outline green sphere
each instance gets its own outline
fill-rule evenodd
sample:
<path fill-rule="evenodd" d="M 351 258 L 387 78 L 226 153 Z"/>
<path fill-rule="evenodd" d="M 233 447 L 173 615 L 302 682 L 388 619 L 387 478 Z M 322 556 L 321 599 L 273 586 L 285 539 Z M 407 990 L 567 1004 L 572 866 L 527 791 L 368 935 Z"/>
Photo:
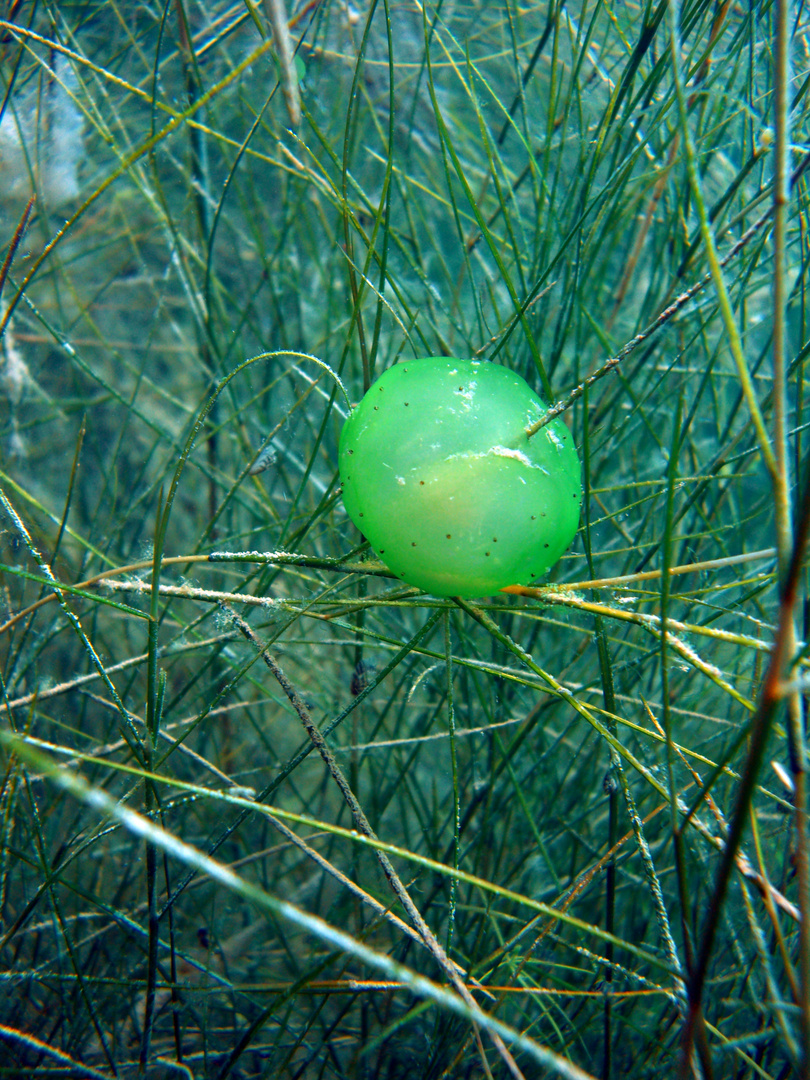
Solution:
<path fill-rule="evenodd" d="M 580 466 L 572 438 L 564 422 L 557 418 L 528 439 L 527 430 L 548 408 L 520 376 L 494 363 L 432 357 L 398 363 L 384 372 L 352 412 L 341 431 L 339 466 L 346 512 L 382 560 L 398 578 L 435 595 L 486 596 L 510 584 L 524 584 L 546 572 L 569 546 L 578 528 L 581 497 Z"/>

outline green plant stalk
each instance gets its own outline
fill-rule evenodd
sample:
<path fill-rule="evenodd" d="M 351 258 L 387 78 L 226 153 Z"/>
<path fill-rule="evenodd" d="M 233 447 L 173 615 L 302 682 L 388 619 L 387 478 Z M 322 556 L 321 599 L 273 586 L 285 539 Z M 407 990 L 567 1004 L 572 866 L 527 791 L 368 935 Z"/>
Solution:
<path fill-rule="evenodd" d="M 17 292 L 0 319 L 0 337 L 3 332 L 17 304 L 41 266 L 89 208 L 117 179 L 123 175 L 138 161 L 223 91 L 225 87 L 235 81 L 253 64 L 272 47 L 270 42 L 264 42 L 232 70 L 228 75 L 213 86 L 185 110 L 176 114 L 158 131 L 140 143 L 134 150 L 123 156 L 117 168 L 110 172 L 94 191 L 87 197 L 32 262 L 18 288 Z M 13 24 L 0 20 L 0 28 L 16 36 L 21 32 L 21 28 Z M 83 57 L 77 57 L 80 63 L 84 63 Z M 37 38 L 34 34 L 26 33 L 30 37 Z M 63 49 L 64 54 L 69 55 L 69 51 Z"/>
<path fill-rule="evenodd" d="M 59 527 L 53 546 L 53 553 L 51 561 L 51 568 L 55 566 L 67 524 L 79 469 L 81 453 L 86 432 L 86 414 L 81 421 L 76 441 L 66 497 Z"/>
<path fill-rule="evenodd" d="M 788 97 L 790 69 L 789 52 L 789 0 L 776 0 L 776 44 L 774 62 L 774 114 L 775 142 L 773 192 L 774 244 L 773 315 L 773 383 L 774 445 L 777 469 L 774 496 L 775 521 L 780 570 L 780 576 L 784 576 L 790 556 L 792 533 L 790 498 L 790 462 L 788 444 L 789 406 L 787 397 L 786 310 L 788 300 L 786 274 L 787 219 L 790 195 L 789 154 L 790 131 Z"/>
<path fill-rule="evenodd" d="M 9 869 L 13 862 L 10 841 L 12 828 L 16 820 L 15 812 L 18 801 L 23 771 L 19 762 L 13 754 L 8 754 L 4 763 L 4 770 L 0 784 L 0 803 L 2 803 L 2 820 L 0 824 L 0 910 L 5 908 L 7 893 Z M 10 704 L 5 679 L 0 671 L 0 693 L 7 716 L 9 729 L 14 730 L 14 719 Z M 29 708 L 25 731 L 26 735 L 29 733 L 33 717 L 33 703 Z M 0 949 L 3 944 L 0 938 Z"/>
<path fill-rule="evenodd" d="M 76 976 L 81 998 L 108 1064 L 115 1075 L 115 1067 L 107 1039 L 98 1018 L 97 1010 L 83 974 L 81 962 L 64 917 L 55 885 L 56 881 L 48 860 L 42 822 L 37 799 L 30 781 L 30 777 L 26 775 L 24 781 L 34 824 L 34 844 L 38 861 L 54 916 L 63 942 L 67 951 L 71 966 Z"/>
<path fill-rule="evenodd" d="M 670 707 L 669 674 L 669 638 L 667 625 L 672 579 L 669 571 L 672 561 L 675 486 L 677 477 L 682 435 L 681 429 L 684 395 L 680 394 L 674 419 L 667 474 L 667 494 L 664 538 L 661 547 L 661 626 L 660 643 L 662 718 L 666 741 L 666 757 L 668 784 L 670 795 L 670 818 L 681 912 L 681 921 L 684 944 L 684 952 L 687 970 L 691 970 L 693 959 L 693 946 L 691 936 L 692 908 L 690 900 L 683 839 L 683 829 L 679 819 L 679 810 L 674 766 L 675 758 Z"/>
<path fill-rule="evenodd" d="M 735 806 L 708 909 L 694 967 L 689 976 L 688 989 L 690 1010 L 685 1031 L 684 1044 L 687 1059 L 696 1027 L 701 1024 L 701 1000 L 716 935 L 732 870 L 742 837 L 774 718 L 783 696 L 782 686 L 783 676 L 792 658 L 788 650 L 802 567 L 810 532 L 810 469 L 805 477 L 794 543 L 787 575 L 781 589 L 778 627 L 759 699 L 756 713 L 752 720 L 748 758 L 737 790 Z"/>
<path fill-rule="evenodd" d="M 616 737 L 612 736 L 607 727 L 573 693 L 551 674 L 540 667 L 526 651 L 498 626 L 484 609 L 476 607 L 464 599 L 456 598 L 457 605 L 483 626 L 490 634 L 519 659 L 560 697 L 564 700 L 581 716 L 587 721 L 612 749 L 627 760 L 665 800 L 669 799 L 668 787 L 659 781 L 632 751 L 622 745 Z"/>
<path fill-rule="evenodd" d="M 305 855 L 348 890 L 362 903 L 373 910 L 377 918 L 386 919 L 400 932 L 419 945 L 424 947 L 424 940 L 414 928 L 394 914 L 390 907 L 384 905 L 331 863 L 284 824 L 278 817 L 270 815 L 269 819 L 274 828 L 289 842 L 299 848 Z M 466 972 L 461 966 L 452 961 L 460 976 L 465 976 Z M 360 856 L 360 849 L 355 854 Z"/>
<path fill-rule="evenodd" d="M 699 218 L 701 231 L 712 278 L 716 289 L 719 309 L 742 390 L 753 424 L 759 449 L 776 494 L 779 483 L 777 461 L 757 399 L 756 392 L 744 354 L 741 337 L 728 292 L 697 170 L 695 146 L 688 120 L 687 98 L 680 56 L 681 45 L 679 29 L 680 17 L 680 0 L 669 0 L 671 29 L 670 34 L 670 49 L 687 173 L 691 192 Z"/>
<path fill-rule="evenodd" d="M 673 742 L 676 751 L 714 770 L 705 785 L 696 795 L 691 806 L 683 809 L 683 825 L 690 821 L 719 776 L 724 775 L 738 780 L 741 776 L 727 765 L 748 735 L 748 728 L 744 727 L 737 735 L 718 763 L 694 750 Z M 193 718 L 193 722 L 183 726 L 183 733 L 175 739 L 169 739 L 168 734 L 161 733 L 172 744 L 157 761 L 158 766 L 181 744 L 236 686 L 255 661 L 255 658 L 243 665 L 203 711 Z M 363 698 L 367 697 L 398 664 L 409 651 L 434 661 L 444 662 L 444 653 L 417 644 L 442 615 L 444 609 L 439 609 L 406 648 L 400 652 L 386 668 L 382 676 L 375 679 L 362 693 Z M 30 694 L 3 704 L 3 709 L 29 708 L 41 701 L 84 685 L 99 676 L 90 675 L 81 677 L 39 694 Z M 614 726 L 618 724 L 655 742 L 665 744 L 666 736 L 617 714 L 596 708 L 596 712 L 604 713 L 608 725 Z M 455 656 L 454 664 L 500 677 L 504 676 L 504 669 L 496 666 L 490 667 L 468 661 L 465 657 Z M 505 750 L 505 760 L 496 773 L 498 777 L 502 768 L 509 768 L 509 758 L 517 752 L 525 737 L 521 733 Z M 516 669 L 509 672 L 511 682 L 536 690 L 540 687 L 535 681 L 521 677 Z M 148 656 L 144 653 L 116 666 L 115 670 L 129 669 L 142 663 Z M 270 640 L 275 641 L 303 611 L 293 609 L 288 622 L 281 625 Z M 791 804 L 762 787 L 761 791 L 784 810 L 792 809 Z M 331 625 L 351 633 L 357 633 L 357 625 L 331 619 Z M 364 629 L 363 633 L 369 635 L 381 644 L 399 646 L 398 642 Z M 333 730 L 358 703 L 354 702 L 330 724 L 327 732 Z M 242 600 L 241 594 L 224 594 L 217 598 L 217 602 L 238 603 Z M 221 644 L 233 635 L 228 634 L 204 641 L 198 647 L 209 647 L 213 644 Z M 68 756 L 81 760 L 102 762 L 94 757 L 71 749 Z M 59 749 L 47 741 L 32 739 L 33 743 L 52 751 Z M 702 832 L 717 846 L 720 842 L 708 834 L 703 827 Z M 542 837 L 537 833 L 538 846 L 542 846 Z M 643 773 L 649 781 L 652 774 Z"/>
<path fill-rule="evenodd" d="M 89 592 L 79 587 L 66 585 L 60 582 L 59 589 L 62 594 L 77 596 L 103 606 L 108 606 L 119 611 L 123 614 L 142 620 L 149 618 L 148 614 L 129 606 Z M 7 564 L 0 564 L 0 572 L 7 573 L 25 580 L 33 581 L 46 586 L 52 587 L 53 583 L 45 576 L 35 574 Z M 40 607 L 44 599 L 52 598 L 48 597 L 35 602 Z"/>
<path fill-rule="evenodd" d="M 251 153 L 250 143 L 263 124 L 265 114 L 272 101 L 274 90 L 267 97 L 244 138 L 235 145 L 237 151 L 225 178 L 215 207 L 208 234 L 205 240 L 205 265 L 204 286 L 202 294 L 208 332 L 212 334 L 212 311 L 216 295 L 212 287 L 212 279 L 214 272 L 214 258 L 215 242 L 220 221 L 222 217 L 228 194 L 235 180 L 239 166 L 245 154 Z M 216 133 L 204 127 L 203 132 L 211 137 L 215 137 Z"/>
<path fill-rule="evenodd" d="M 58 580 L 35 545 L 24 523 L 2 489 L 0 489 L 0 503 L 8 514 L 27 549 L 54 593 L 72 628 L 78 636 L 94 667 L 102 679 L 118 710 L 121 718 L 121 730 L 135 755 L 140 758 L 137 748 L 140 740 L 132 719 L 105 670 L 100 658 L 82 627 L 78 618 L 70 608 Z"/>
<path fill-rule="evenodd" d="M 146 773 L 141 767 L 113 764 L 113 769 L 142 781 L 148 779 L 177 790 L 200 796 L 254 813 L 300 825 L 317 833 L 323 831 L 346 840 L 404 860 L 431 872 L 454 877 L 460 882 L 525 907 L 552 922 L 561 922 L 603 942 L 610 942 L 662 973 L 678 975 L 679 970 L 659 955 L 638 945 L 634 941 L 622 939 L 568 912 L 477 876 L 407 849 L 307 815 L 286 810 L 238 795 L 179 780 L 170 776 Z M 101 789 L 93 788 L 76 773 L 65 769 L 30 740 L 9 730 L 0 728 L 0 744 L 6 745 L 49 777 L 56 775 L 74 777 L 88 788 L 109 799 Z M 111 762 L 81 754 L 82 760 L 109 769 Z M 24 753 L 16 749 L 22 745 Z"/>
<path fill-rule="evenodd" d="M 441 611 L 435 611 L 411 639 L 395 653 L 391 660 L 354 700 L 321 730 L 325 739 L 358 707 L 375 691 L 378 686 L 421 641 L 431 633 L 441 617 Z M 257 801 L 263 802 L 273 794 L 315 748 L 313 743 L 309 738 L 277 773 L 273 779 L 257 796 Z M 222 831 L 209 849 L 209 854 L 213 855 L 241 824 L 250 811 L 246 809 L 235 822 Z M 192 871 L 179 885 L 173 894 L 167 901 L 167 907 L 173 903 L 194 877 Z M 357 627 L 350 627 L 350 631 L 355 631 Z"/>
<path fill-rule="evenodd" d="M 787 1052 L 795 1068 L 800 1065 L 800 1055 L 799 1048 L 784 1001 L 781 996 L 772 961 L 773 954 L 758 923 L 747 883 L 743 879 L 740 883 L 741 891 L 746 910 L 746 914 L 763 971 L 776 1022 L 779 1027 Z M 773 933 L 777 938 L 779 956 L 783 963 L 791 988 L 798 991 L 791 960 L 771 904 L 766 899 L 766 909 L 772 920 Z M 752 833 L 761 870 L 763 866 L 761 843 L 755 812 L 750 813 Z M 767 893 L 763 894 L 770 899 Z"/>
<path fill-rule="evenodd" d="M 505 267 L 499 246 L 496 242 L 480 210 L 455 148 L 441 111 L 436 92 L 430 50 L 426 49 L 428 85 L 434 113 L 439 132 L 446 173 L 450 187 L 450 167 L 448 161 L 452 163 L 454 172 L 462 187 L 480 231 L 499 270 L 503 284 L 508 291 L 514 308 L 516 322 L 520 321 L 546 397 L 552 397 L 551 388 L 540 353 L 525 312 L 525 306 L 521 304 L 510 276 Z M 457 216 L 457 224 L 460 243 L 464 243 L 464 235 Z M 424 33 L 427 41 L 426 9 L 423 8 Z"/>
<path fill-rule="evenodd" d="M 187 124 L 191 156 L 191 188 L 200 236 L 204 242 L 210 233 L 209 208 L 208 198 L 210 190 L 206 141 L 200 128 Z M 190 39 L 188 22 L 182 0 L 175 0 L 180 48 L 183 64 L 188 101 L 192 106 L 202 93 L 202 82 L 196 56 Z M 218 455 L 217 404 L 210 416 L 210 426 L 206 437 L 208 466 L 211 474 L 208 485 L 209 501 L 209 519 L 212 523 L 217 514 L 217 487 L 215 477 Z M 212 351 L 218 352 L 213 332 L 211 310 L 206 302 L 208 295 L 203 293 L 203 309 L 204 335 L 199 343 L 200 366 L 204 373 L 216 370 Z M 289 36 L 284 23 L 287 47 L 285 55 L 281 42 L 275 41 L 282 69 L 289 54 Z M 154 151 L 150 156 L 155 174 L 156 188 L 162 192 L 157 171 L 154 167 Z M 156 55 L 155 84 L 157 81 L 157 68 L 158 56 Z M 171 220 L 168 210 L 165 219 Z M 297 96 L 297 80 L 294 89 Z M 158 98 L 153 89 L 153 98 Z M 300 106 L 297 113 L 300 119 Z"/>
<path fill-rule="evenodd" d="M 474 1000 L 465 1000 L 456 993 L 421 976 L 383 954 L 372 949 L 314 915 L 272 895 L 135 811 L 112 798 L 100 788 L 92 786 L 83 778 L 66 770 L 7 730 L 0 729 L 0 742 L 47 776 L 55 784 L 103 816 L 112 818 L 134 835 L 190 867 L 195 874 L 200 873 L 248 901 L 259 909 L 287 921 L 406 986 L 416 996 L 425 998 L 487 1031 L 490 1036 L 523 1051 L 541 1065 L 567 1080 L 594 1080 L 590 1075 L 566 1059 L 483 1011 Z"/>
<path fill-rule="evenodd" d="M 264 0 L 273 35 L 279 66 L 281 70 L 281 84 L 291 126 L 295 127 L 301 122 L 301 106 L 298 79 L 294 58 L 294 52 L 290 35 L 287 15 L 283 0 Z"/>
<path fill-rule="evenodd" d="M 780 925 L 770 889 L 762 893 L 773 928 L 773 935 L 776 939 L 779 954 L 787 980 L 793 1001 L 798 1001 L 800 997 L 800 991 L 798 979 L 788 943 Z M 756 819 L 756 814 L 752 811 L 750 815 L 752 832 L 758 867 L 763 879 L 767 878 L 761 832 Z M 794 1041 L 795 1055 L 798 1060 L 799 1048 L 791 1029 L 790 1039 Z M 789 1020 L 785 1018 L 789 1028 Z"/>
<path fill-rule="evenodd" d="M 388 97 L 388 123 L 386 164 L 384 180 L 365 263 L 363 279 L 368 280 L 378 232 L 382 226 L 382 249 L 379 259 L 379 272 L 376 311 L 372 340 L 369 353 L 369 379 L 373 380 L 383 316 L 385 287 L 388 274 L 388 260 L 390 233 L 391 197 L 395 150 L 395 122 L 396 110 L 395 85 L 394 49 L 389 0 L 384 0 L 384 6 L 387 42 L 389 90 Z"/>
<path fill-rule="evenodd" d="M 2 296 L 2 292 L 18 247 L 26 232 L 29 218 L 35 202 L 35 195 L 32 194 L 28 201 L 10 242 L 0 271 L 0 300 Z"/>
<path fill-rule="evenodd" d="M 595 573 L 591 541 L 590 486 L 591 465 L 590 416 L 588 390 L 585 386 L 583 400 L 583 465 L 584 483 L 583 506 L 585 551 L 591 578 Z M 613 673 L 608 639 L 602 614 L 596 612 L 594 621 L 601 679 L 603 703 L 606 713 L 615 715 L 616 707 Z M 608 767 L 603 784 L 608 795 L 608 851 L 614 850 L 618 835 L 618 794 L 615 774 L 621 774 L 621 758 L 609 749 Z M 605 911 L 605 928 L 612 934 L 615 924 L 616 874 L 616 859 L 612 857 L 606 868 Z M 613 1046 L 611 1000 L 607 995 L 604 1008 L 603 1065 L 603 1080 L 609 1080 L 612 1074 Z M 607 963 L 604 976 L 607 983 L 612 982 L 614 954 L 612 946 L 607 946 L 605 952 Z M 608 729 L 613 737 L 617 736 L 616 721 L 608 720 Z M 625 796 L 629 791 L 626 778 L 622 777 Z"/>
<path fill-rule="evenodd" d="M 265 645 L 254 633 L 249 625 L 231 609 L 224 608 L 225 612 L 234 624 L 260 653 L 262 659 L 282 688 L 299 717 L 313 745 L 317 749 L 350 809 L 359 832 L 374 842 L 377 838 L 353 791 L 352 791 L 322 733 L 313 722 L 304 703 Z M 381 868 L 394 893 L 405 909 L 413 925 L 438 964 L 467 1005 L 475 1005 L 474 1000 L 446 953 L 431 931 L 385 853 L 378 848 L 377 855 Z M 522 1080 L 522 1075 L 498 1032 L 489 1032 L 494 1044 L 512 1075 L 518 1080 Z"/>
<path fill-rule="evenodd" d="M 453 660 L 450 633 L 450 612 L 448 608 L 444 613 L 443 623 L 444 633 L 446 694 L 447 700 L 447 717 L 449 737 L 452 785 L 453 793 L 453 835 L 452 848 L 454 869 L 458 870 L 460 857 L 460 795 L 455 733 L 455 717 L 453 687 Z M 450 894 L 448 906 L 448 924 L 445 951 L 450 954 L 455 923 L 457 880 L 454 876 L 450 882 Z"/>
<path fill-rule="evenodd" d="M 508 110 L 507 116 L 497 137 L 496 142 L 498 146 L 503 144 L 510 129 L 514 127 L 513 118 L 518 106 L 522 104 L 522 111 L 525 115 L 525 89 L 551 33 L 554 23 L 551 13 L 552 3 L 547 16 L 545 27 L 540 35 L 531 57 L 521 75 L 520 86 Z M 517 59 L 516 36 L 513 17 L 509 10 L 510 34 L 514 58 L 517 67 Z"/>
<path fill-rule="evenodd" d="M 79 1061 L 55 1047 L 23 1031 L 4 1024 L 0 1024 L 0 1038 L 11 1043 L 20 1045 L 36 1051 L 41 1059 L 50 1058 L 56 1061 L 63 1067 L 60 1071 L 67 1071 L 72 1075 L 90 1080 L 109 1080 L 109 1072 L 100 1070 Z M 42 1063 L 38 1068 L 45 1069 Z"/>
<path fill-rule="evenodd" d="M 774 440 L 777 468 L 774 496 L 776 535 L 781 580 L 786 576 L 792 545 L 792 528 L 790 498 L 790 459 L 788 441 L 787 349 L 786 318 L 788 291 L 786 276 L 787 225 L 790 196 L 790 114 L 789 95 L 790 73 L 790 19 L 792 6 L 788 0 L 775 0 L 776 34 L 774 61 L 774 119 L 775 139 L 773 207 L 774 216 L 773 347 L 773 386 Z M 798 691 L 793 691 L 787 698 L 788 732 L 795 807 L 797 895 L 801 917 L 799 925 L 799 975 L 800 979 L 799 1026 L 801 1049 L 801 1076 L 810 1077 L 810 843 L 807 825 L 807 765 L 806 736 L 802 702 Z M 796 624 L 792 619 L 788 631 L 787 654 L 792 659 L 796 651 Z"/>
<path fill-rule="evenodd" d="M 344 240 L 352 304 L 352 314 L 348 334 L 351 335 L 352 329 L 356 325 L 362 361 L 364 394 L 371 384 L 371 368 L 362 315 L 361 300 L 364 291 L 365 275 L 358 286 L 353 257 L 353 245 L 349 211 L 348 182 L 350 167 L 350 152 L 352 140 L 352 123 L 355 112 L 360 79 L 365 60 L 365 54 L 371 29 L 373 17 L 377 7 L 378 0 L 373 0 L 368 12 L 363 35 L 356 59 L 345 124 L 341 173 L 341 189 L 343 212 Z M 374 222 L 379 223 L 379 215 Z"/>
<path fill-rule="evenodd" d="M 506 192 L 499 174 L 500 170 L 505 170 L 504 163 L 496 145 L 492 143 L 475 84 L 475 69 L 468 52 L 466 70 L 469 88 L 468 92 L 477 117 L 481 141 L 486 157 L 489 173 L 484 180 L 485 187 L 491 177 L 496 190 L 498 205 L 498 216 L 502 216 L 507 239 L 506 247 L 514 252 L 520 252 L 520 245 L 513 225 L 511 212 L 507 207 L 510 197 L 515 195 L 514 189 Z M 519 277 L 520 294 L 525 296 L 527 289 L 522 262 L 518 258 L 515 262 L 515 269 Z M 496 101 L 497 97 L 484 79 L 482 81 L 486 89 Z M 483 190 L 475 203 L 483 202 Z M 495 219 L 491 216 L 486 225 L 491 225 Z M 470 247 L 469 240 L 466 247 Z"/>
<path fill-rule="evenodd" d="M 182 474 L 196 441 L 220 395 L 235 377 L 259 361 L 284 356 L 311 360 L 332 376 L 342 391 L 348 404 L 348 396 L 340 379 L 327 364 L 316 357 L 287 350 L 280 350 L 271 352 L 261 353 L 244 361 L 218 381 L 212 392 L 202 407 L 191 425 L 173 474 L 166 501 L 156 525 L 155 545 L 163 545 L 172 508 Z M 162 560 L 162 546 L 159 558 Z"/>
<path fill-rule="evenodd" d="M 555 418 L 572 406 L 583 394 L 586 389 L 609 374 L 640 345 L 665 325 L 695 296 L 715 279 L 711 270 L 707 274 L 681 293 L 659 313 L 656 318 L 621 348 L 614 357 L 609 357 L 596 371 L 576 387 L 565 397 L 551 407 L 548 411 L 526 430 L 527 437 L 531 437 Z M 719 262 L 721 268 L 725 267 L 765 225 L 771 218 L 772 212 L 769 208 L 739 239 Z"/>
<path fill-rule="evenodd" d="M 165 504 L 161 487 L 157 505 L 152 572 L 152 587 L 150 597 L 150 617 L 147 630 L 147 656 L 146 737 L 144 741 L 144 755 L 148 771 L 153 771 L 160 726 L 162 705 L 165 687 L 165 672 L 158 673 L 159 629 L 160 625 L 159 590 L 155 586 L 159 579 L 170 509 Z M 143 1030 L 139 1062 L 142 1069 L 147 1069 L 148 1063 L 156 993 L 159 938 L 159 917 L 157 903 L 157 848 L 147 841 L 145 848 L 145 862 L 148 916 L 147 984 L 144 1011 Z M 159 805 L 156 789 L 152 781 L 146 781 L 144 793 L 145 812 L 148 817 Z"/>
<path fill-rule="evenodd" d="M 285 1002 L 294 1000 L 296 994 L 301 991 L 319 974 L 329 969 L 335 960 L 340 959 L 341 953 L 329 952 L 311 968 L 307 970 L 286 989 L 275 995 L 269 1006 L 263 1010 L 249 1023 L 239 1039 L 230 1056 L 216 1076 L 216 1080 L 225 1080 L 232 1075 L 233 1070 L 255 1037 L 273 1015 Z M 273 1068 L 277 1076 L 285 1075 L 287 1062 L 294 1056 L 300 1040 L 296 1040 L 288 1051 L 284 1063 L 274 1062 Z M 348 961 L 344 960 L 344 967 L 348 965 Z"/>
<path fill-rule="evenodd" d="M 174 920 L 174 912 L 171 907 L 167 913 L 167 918 L 170 954 L 170 977 L 172 985 L 171 996 L 173 1011 L 172 1021 L 174 1038 L 176 1059 L 178 1063 L 182 1063 L 183 1057 L 180 1022 L 181 999 L 178 990 L 177 954 Z M 171 882 L 168 855 L 164 850 L 163 855 L 163 866 L 166 896 L 171 894 Z M 165 824 L 161 811 L 160 823 L 165 829 Z"/>

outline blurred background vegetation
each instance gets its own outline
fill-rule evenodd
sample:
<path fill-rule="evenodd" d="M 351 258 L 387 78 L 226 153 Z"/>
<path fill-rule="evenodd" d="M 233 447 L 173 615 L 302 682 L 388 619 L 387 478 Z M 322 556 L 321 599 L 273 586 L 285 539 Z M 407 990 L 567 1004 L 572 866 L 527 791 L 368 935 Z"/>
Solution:
<path fill-rule="evenodd" d="M 805 1076 L 810 1035 L 810 968 L 802 706 L 808 612 L 799 545 L 806 353 L 808 32 L 805 2 L 464 0 L 429 3 L 308 0 L 279 15 L 275 2 L 38 2 L 9 4 L 0 26 L 0 320 L 2 791 L 0 822 L 0 1076 L 382 1077 Z M 397 358 L 443 354 L 492 360 L 520 372 L 548 401 L 560 401 L 583 460 L 584 518 L 573 547 L 538 588 L 465 603 L 433 599 L 389 577 L 346 517 L 337 485 L 337 438 L 350 401 Z M 767 674 L 775 633 L 788 684 Z M 772 210 L 781 183 L 791 200 L 779 227 Z M 779 570 L 796 587 L 780 608 Z"/>

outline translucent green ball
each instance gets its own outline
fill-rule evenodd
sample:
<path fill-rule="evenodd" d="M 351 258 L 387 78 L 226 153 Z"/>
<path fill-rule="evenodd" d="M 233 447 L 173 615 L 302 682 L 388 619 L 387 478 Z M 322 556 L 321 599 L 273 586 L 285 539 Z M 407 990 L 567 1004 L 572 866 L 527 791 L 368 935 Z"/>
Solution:
<path fill-rule="evenodd" d="M 352 412 L 340 435 L 339 464 L 345 507 L 351 519 L 395 576 L 434 595 L 486 596 L 510 584 L 524 584 L 546 572 L 569 546 L 578 528 L 581 497 L 580 466 L 570 433 L 562 420 L 554 420 L 529 439 L 525 432 L 548 408 L 520 376 L 494 363 L 431 357 L 399 363 L 385 371 Z"/>

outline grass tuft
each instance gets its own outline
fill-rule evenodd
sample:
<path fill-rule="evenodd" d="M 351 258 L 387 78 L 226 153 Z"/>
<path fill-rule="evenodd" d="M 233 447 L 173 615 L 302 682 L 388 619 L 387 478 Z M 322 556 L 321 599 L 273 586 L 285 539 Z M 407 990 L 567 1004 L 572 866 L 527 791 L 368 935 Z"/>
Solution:
<path fill-rule="evenodd" d="M 464 2 L 167 2 L 161 6 L 76 2 L 9 6 L 0 37 L 0 1077 L 402 1077 L 810 1077 L 810 859 L 806 832 L 807 536 L 810 520 L 803 379 L 807 355 L 807 22 L 804 4 Z M 348 520 L 340 496 L 336 449 L 343 420 L 375 378 L 397 360 L 434 354 L 493 360 L 521 374 L 548 402 L 570 427 L 583 462 L 584 513 L 574 545 L 544 580 L 477 601 L 430 597 L 393 578 Z"/>

